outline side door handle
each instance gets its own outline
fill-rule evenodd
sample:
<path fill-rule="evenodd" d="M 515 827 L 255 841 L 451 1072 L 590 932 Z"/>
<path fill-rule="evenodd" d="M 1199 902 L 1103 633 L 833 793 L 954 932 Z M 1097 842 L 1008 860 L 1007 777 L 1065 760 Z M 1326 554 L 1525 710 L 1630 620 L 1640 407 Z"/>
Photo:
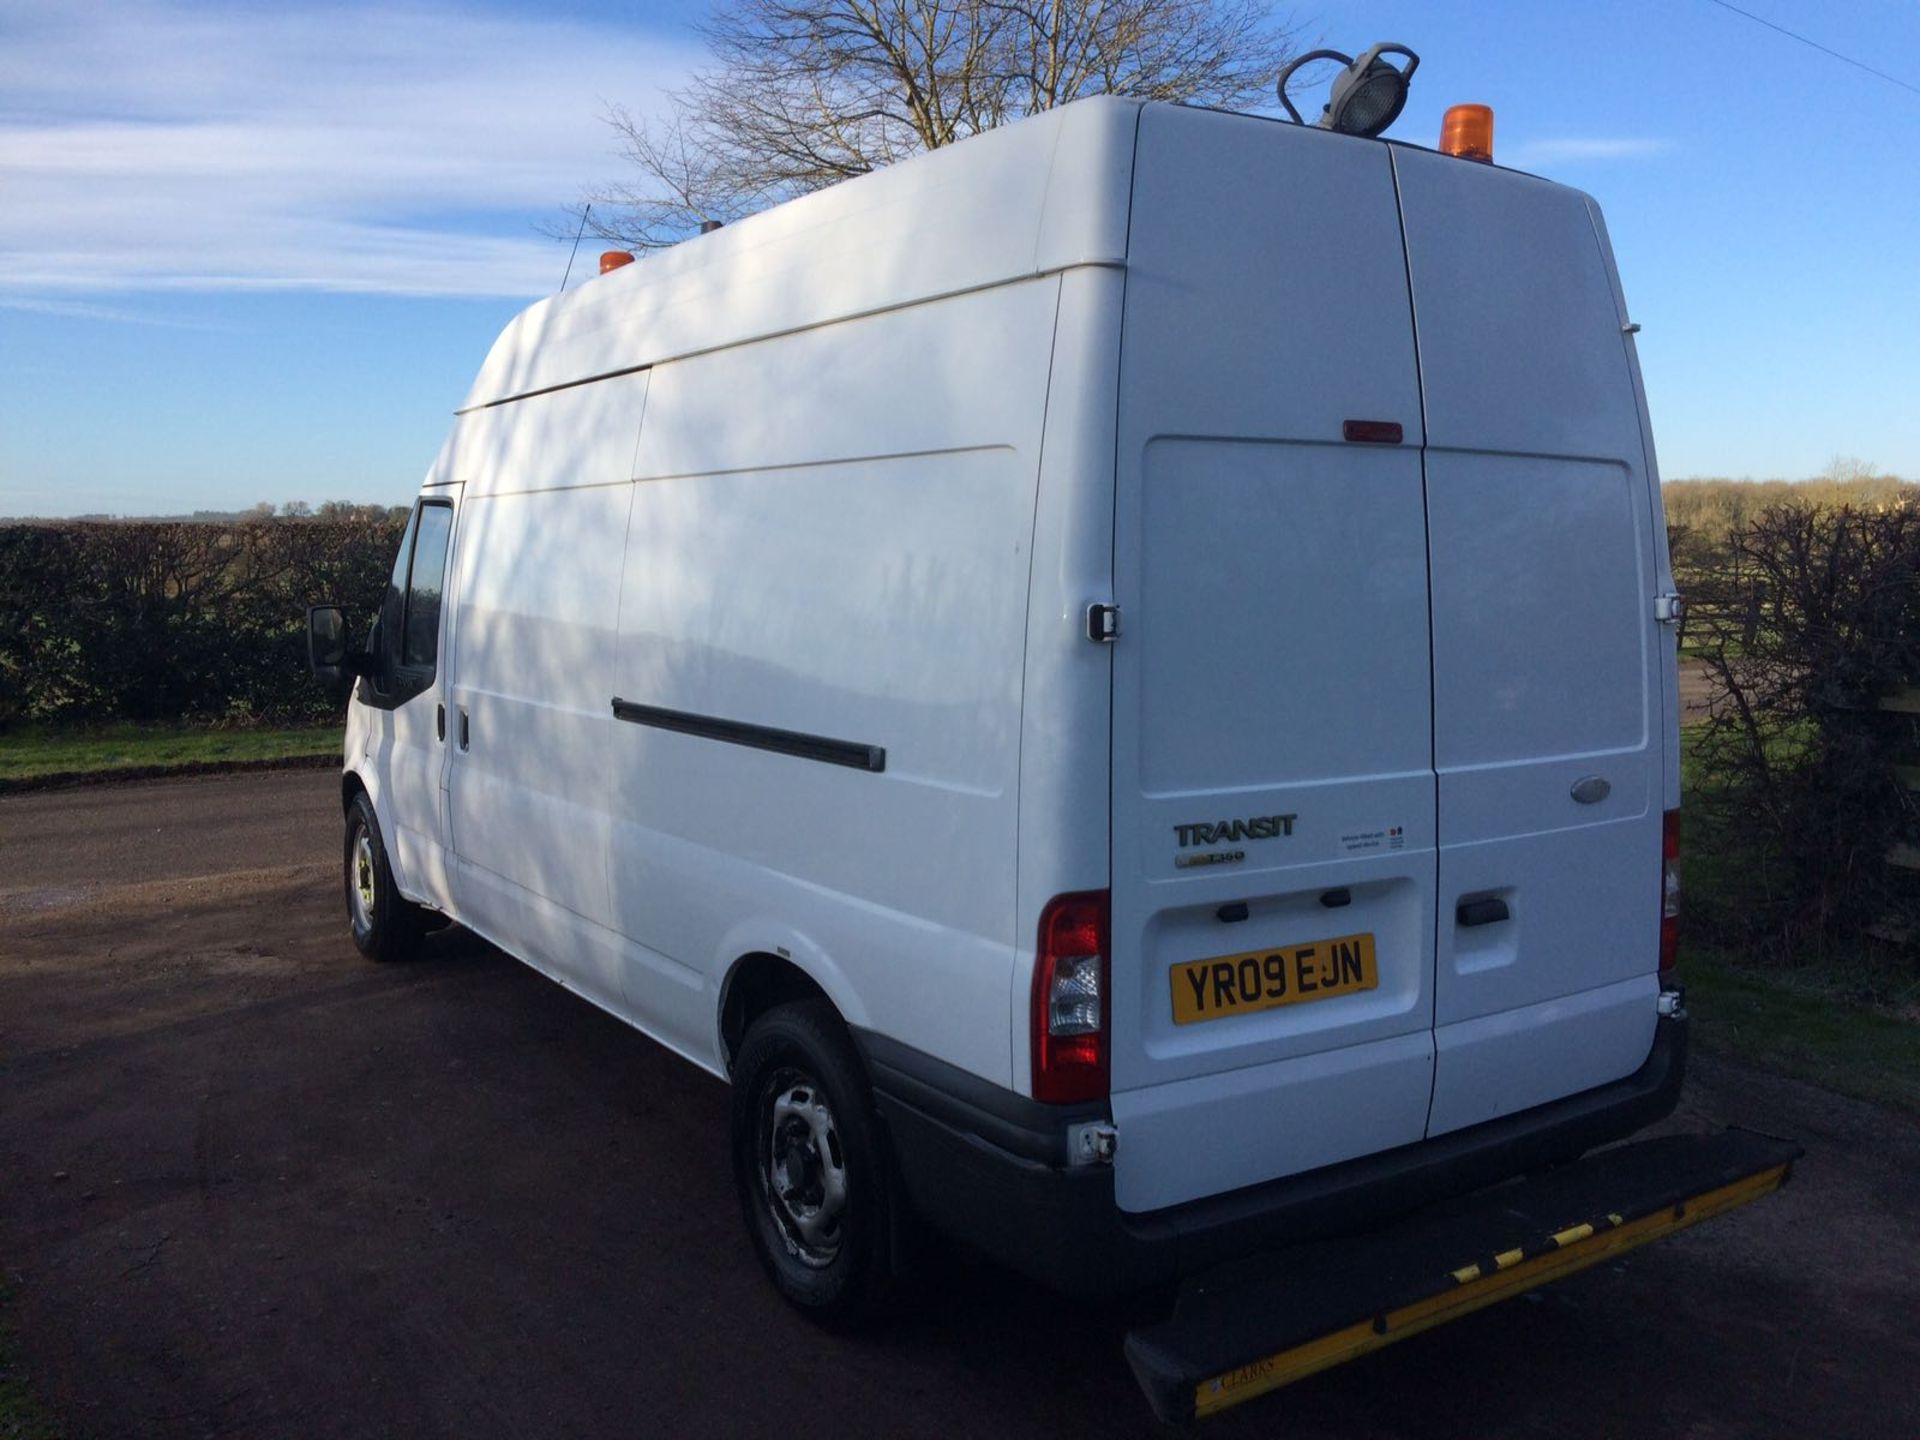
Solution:
<path fill-rule="evenodd" d="M 446 736 L 446 715 L 444 703 L 437 703 L 436 708 L 436 731 L 438 740 L 444 743 Z"/>
<path fill-rule="evenodd" d="M 1476 899 L 1460 902 L 1456 909 L 1456 918 L 1459 926 L 1470 927 L 1502 922 L 1510 918 L 1509 908 L 1505 900 L 1496 897 Z"/>
<path fill-rule="evenodd" d="M 470 724 L 468 712 L 464 706 L 459 708 L 459 747 L 463 752 L 469 748 L 470 738 Z"/>

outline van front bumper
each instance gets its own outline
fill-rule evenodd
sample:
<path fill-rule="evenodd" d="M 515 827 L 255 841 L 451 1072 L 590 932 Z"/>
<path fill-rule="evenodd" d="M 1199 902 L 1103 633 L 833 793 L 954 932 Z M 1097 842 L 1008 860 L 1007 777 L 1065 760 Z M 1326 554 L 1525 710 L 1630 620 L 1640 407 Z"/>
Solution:
<path fill-rule="evenodd" d="M 1684 1076 L 1688 1026 L 1684 1014 L 1660 1018 L 1651 1052 L 1639 1071 L 1618 1081 L 1514 1115 L 1400 1148 L 1155 1212 L 1129 1214 L 1118 1209 L 1109 1165 L 1068 1163 L 1068 1139 L 1073 1127 L 1106 1119 L 1104 1107 L 1051 1107 L 1011 1093 L 871 1031 L 856 1031 L 907 1197 L 932 1225 L 1062 1293 L 1112 1296 L 1177 1281 L 1240 1255 L 1354 1233 L 1453 1196 L 1568 1161 L 1653 1123 L 1674 1110 Z"/>

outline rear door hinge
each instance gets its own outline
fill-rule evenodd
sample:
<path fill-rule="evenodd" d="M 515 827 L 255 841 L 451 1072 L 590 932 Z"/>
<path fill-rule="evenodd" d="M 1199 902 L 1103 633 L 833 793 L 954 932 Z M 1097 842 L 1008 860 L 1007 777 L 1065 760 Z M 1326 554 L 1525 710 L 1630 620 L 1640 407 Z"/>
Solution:
<path fill-rule="evenodd" d="M 1654 616 L 1658 622 L 1666 624 L 1677 624 L 1685 617 L 1686 603 L 1684 596 L 1676 592 L 1667 592 L 1654 597 Z"/>
<path fill-rule="evenodd" d="M 1087 638 L 1097 643 L 1111 643 L 1117 640 L 1120 632 L 1120 608 L 1117 604 L 1096 603 L 1089 605 L 1087 612 Z"/>

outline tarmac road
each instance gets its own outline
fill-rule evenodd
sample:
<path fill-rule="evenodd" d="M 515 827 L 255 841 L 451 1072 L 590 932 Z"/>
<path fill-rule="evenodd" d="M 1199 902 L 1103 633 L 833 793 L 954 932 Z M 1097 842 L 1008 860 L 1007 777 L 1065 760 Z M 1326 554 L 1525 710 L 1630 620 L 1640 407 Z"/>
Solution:
<path fill-rule="evenodd" d="M 776 1300 L 746 1247 L 727 1176 L 724 1087 L 460 931 L 437 936 L 426 960 L 385 969 L 362 962 L 347 939 L 339 896 L 337 780 L 326 772 L 286 772 L 0 797 L 0 1267 L 14 1293 L 5 1313 L 38 1390 L 78 1437 L 564 1436 L 1159 1435 L 1120 1357 L 1121 1313 L 1066 1303 L 986 1265 L 957 1263 L 931 1276 L 923 1312 L 880 1334 L 848 1339 L 816 1331 Z M 1920 1125 L 1793 1082 L 1700 1062 L 1678 1125 L 1741 1122 L 1800 1138 L 1809 1152 L 1785 1193 L 1648 1250 L 1301 1383 L 1205 1425 L 1211 1437 L 1901 1437 L 1920 1435 Z"/>

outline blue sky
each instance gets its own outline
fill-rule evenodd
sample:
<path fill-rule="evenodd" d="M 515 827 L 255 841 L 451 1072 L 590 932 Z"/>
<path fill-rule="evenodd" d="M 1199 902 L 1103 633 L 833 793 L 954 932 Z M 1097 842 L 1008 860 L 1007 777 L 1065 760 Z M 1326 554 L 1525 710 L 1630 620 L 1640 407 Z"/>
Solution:
<path fill-rule="evenodd" d="M 645 112 L 698 61 L 697 2 L 257 5 L 116 0 L 0 0 L 0 514 L 165 513 L 302 499 L 406 500 L 416 486 L 493 335 L 520 306 L 558 286 L 568 249 L 534 228 L 587 187 L 622 171 L 600 114 L 608 101 Z M 1920 479 L 1920 188 L 1914 184 L 1920 100 L 1703 0 L 1440 5 L 1325 0 L 1291 9 L 1302 43 L 1357 49 L 1380 38 L 1408 42 L 1424 59 L 1396 137 L 1431 144 L 1447 104 L 1474 99 L 1496 107 L 1500 160 L 1591 190 L 1605 207 L 1636 319 L 1664 473 L 1804 477 L 1845 456 Z M 1740 0 L 1743 7 L 1920 85 L 1920 7 L 1903 0 Z"/>

